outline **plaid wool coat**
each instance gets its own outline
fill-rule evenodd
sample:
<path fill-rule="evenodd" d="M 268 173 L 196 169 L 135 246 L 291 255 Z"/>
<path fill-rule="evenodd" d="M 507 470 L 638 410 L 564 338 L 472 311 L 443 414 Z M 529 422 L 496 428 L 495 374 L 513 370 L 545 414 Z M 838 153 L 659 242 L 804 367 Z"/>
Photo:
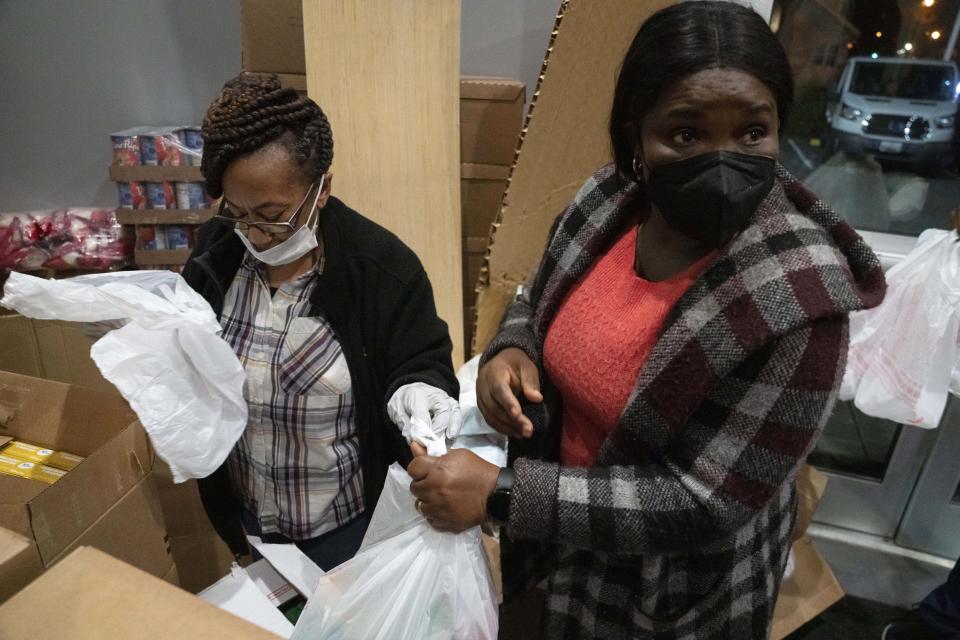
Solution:
<path fill-rule="evenodd" d="M 501 545 L 505 596 L 510 602 L 538 583 L 547 593 L 543 632 L 548 638 L 766 639 L 791 540 L 796 506 L 795 475 L 831 413 L 844 368 L 848 342 L 847 313 L 880 304 L 886 287 L 879 260 L 856 233 L 778 164 L 776 184 L 755 213 L 748 228 L 726 246 L 671 311 L 620 418 L 591 468 L 572 468 L 559 465 L 561 401 L 544 372 L 542 358 L 545 333 L 569 289 L 635 218 L 643 199 L 639 186 L 605 167 L 591 177 L 555 223 L 546 252 L 526 291 L 508 308 L 497 334 L 483 355 L 483 363 L 505 347 L 522 348 L 539 367 L 545 402 L 523 408 L 536 427 L 534 438 L 510 442 L 510 462 L 516 472 L 509 517 Z"/>

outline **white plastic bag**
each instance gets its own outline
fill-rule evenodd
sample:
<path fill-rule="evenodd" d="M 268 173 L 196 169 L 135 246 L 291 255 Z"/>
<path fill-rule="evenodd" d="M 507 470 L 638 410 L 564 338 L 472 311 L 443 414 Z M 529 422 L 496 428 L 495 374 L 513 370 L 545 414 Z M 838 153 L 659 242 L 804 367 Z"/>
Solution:
<path fill-rule="evenodd" d="M 945 406 L 954 368 L 958 361 L 958 333 L 960 329 L 960 246 L 953 231 L 928 230 L 921 235 L 913 251 L 887 273 L 888 291 L 884 301 L 878 308 L 850 314 L 850 342 L 847 366 L 840 392 L 841 400 L 853 400 L 856 407 L 867 415 L 927 428 L 935 428 L 940 422 Z"/>
<path fill-rule="evenodd" d="M 89 322 L 127 320 L 125 325 L 106 334 L 93 345 L 90 355 L 106 379 L 115 385 L 137 414 L 160 458 L 169 463 L 175 482 L 208 476 L 222 464 L 247 425 L 247 405 L 243 395 L 245 374 L 232 348 L 218 335 L 221 328 L 211 307 L 177 274 L 167 271 L 131 271 L 83 276 L 62 280 L 48 280 L 11 272 L 0 304 L 31 318 Z"/>
<path fill-rule="evenodd" d="M 394 464 L 389 468 L 385 486 L 358 555 L 321 577 L 317 591 L 308 601 L 290 640 L 495 640 L 498 629 L 498 603 L 479 527 L 457 534 L 438 532 L 416 511 L 414 498 L 409 489 L 411 478 L 401 466 Z M 435 437 L 428 450 L 432 456 L 444 453 L 443 443 Z"/>
<path fill-rule="evenodd" d="M 481 355 L 477 355 L 459 368 L 456 374 L 460 387 L 459 400 L 462 418 L 460 433 L 458 437 L 451 445 L 450 449 L 465 448 L 471 450 L 486 461 L 501 467 L 506 467 L 508 438 L 494 430 L 485 420 L 479 410 L 476 393 L 476 384 Z"/>

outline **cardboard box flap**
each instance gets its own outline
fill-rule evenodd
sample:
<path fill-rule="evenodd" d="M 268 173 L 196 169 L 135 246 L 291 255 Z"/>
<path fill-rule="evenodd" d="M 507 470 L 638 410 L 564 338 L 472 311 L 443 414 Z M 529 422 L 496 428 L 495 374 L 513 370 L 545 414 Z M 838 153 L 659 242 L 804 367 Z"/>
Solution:
<path fill-rule="evenodd" d="M 25 478 L 4 475 L 0 475 L 0 505 L 13 505 L 21 507 L 40 494 L 50 486 L 46 483 Z"/>
<path fill-rule="evenodd" d="M 104 513 L 57 557 L 44 564 L 51 566 L 80 546 L 94 547 L 108 553 L 113 557 L 156 576 L 167 574 L 174 562 L 156 488 L 151 478 L 144 478 Z"/>
<path fill-rule="evenodd" d="M 89 456 L 75 468 L 54 484 L 49 486 L 28 503 L 33 535 L 45 564 L 49 564 L 81 534 L 149 472 L 152 465 L 151 454 L 142 430 L 137 422 Z"/>
<path fill-rule="evenodd" d="M 83 547 L 74 552 L 0 607 L 0 625 L 4 640 L 35 640 L 42 637 L 69 638 L 76 640 L 101 640 L 105 637 L 156 640 L 171 638 L 229 638 L 237 640 L 275 640 L 276 636 L 256 627 L 150 575 L 94 549 Z"/>
<path fill-rule="evenodd" d="M 4 527 L 21 535 L 32 538 L 32 533 L 28 511 L 23 504 L 17 504 L 5 503 L 0 505 L 0 522 Z M 0 484 L 0 495 L 7 490 L 7 484 Z M 22 484 L 38 484 L 28 481 Z M 40 486 L 40 491 L 44 488 Z M 10 480 L 16 480 L 14 477 Z"/>
<path fill-rule="evenodd" d="M 523 83 L 513 78 L 477 76 L 461 76 L 460 85 L 460 93 L 461 99 L 473 99 L 507 101 L 515 101 L 520 98 L 525 88 Z"/>
<path fill-rule="evenodd" d="M 119 395 L 89 390 L 63 383 L 0 371 L 0 405 L 12 410 L 13 414 L 4 426 L 5 432 L 15 437 L 77 455 L 87 456 L 138 418 Z"/>

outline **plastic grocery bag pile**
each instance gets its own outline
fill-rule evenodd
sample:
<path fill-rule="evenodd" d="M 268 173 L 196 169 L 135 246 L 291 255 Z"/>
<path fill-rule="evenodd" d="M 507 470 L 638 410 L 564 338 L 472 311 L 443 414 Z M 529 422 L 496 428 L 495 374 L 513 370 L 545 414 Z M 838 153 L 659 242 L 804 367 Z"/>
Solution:
<path fill-rule="evenodd" d="M 207 476 L 222 464 L 247 425 L 247 405 L 243 395 L 245 374 L 232 348 L 219 335 L 221 327 L 208 303 L 187 285 L 180 275 L 167 271 L 132 271 L 81 276 L 63 280 L 48 280 L 14 272 L 9 275 L 0 304 L 30 318 L 88 322 L 118 321 L 124 325 L 107 333 L 92 346 L 91 356 L 105 378 L 117 387 L 139 417 L 159 457 L 169 464 L 176 482 Z"/>
<path fill-rule="evenodd" d="M 954 231 L 928 230 L 921 235 L 910 254 L 887 272 L 888 291 L 885 299 L 879 307 L 850 315 L 850 342 L 847 366 L 840 392 L 840 400 L 852 400 L 857 408 L 867 415 L 927 428 L 934 428 L 939 424 L 950 392 L 960 395 L 960 347 L 960 244 Z"/>

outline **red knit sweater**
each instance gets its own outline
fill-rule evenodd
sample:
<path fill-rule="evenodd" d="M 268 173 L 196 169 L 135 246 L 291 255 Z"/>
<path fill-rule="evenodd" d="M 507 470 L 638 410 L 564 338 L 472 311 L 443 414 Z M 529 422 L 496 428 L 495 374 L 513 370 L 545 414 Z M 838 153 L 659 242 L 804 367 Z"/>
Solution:
<path fill-rule="evenodd" d="M 617 424 L 640 372 L 657 340 L 662 325 L 669 311 L 717 254 L 711 253 L 667 281 L 652 282 L 637 276 L 633 269 L 636 235 L 635 228 L 631 225 L 603 257 L 597 260 L 564 300 L 546 334 L 544 348 L 544 367 L 563 398 L 561 461 L 566 466 L 591 466 L 605 439 Z"/>

